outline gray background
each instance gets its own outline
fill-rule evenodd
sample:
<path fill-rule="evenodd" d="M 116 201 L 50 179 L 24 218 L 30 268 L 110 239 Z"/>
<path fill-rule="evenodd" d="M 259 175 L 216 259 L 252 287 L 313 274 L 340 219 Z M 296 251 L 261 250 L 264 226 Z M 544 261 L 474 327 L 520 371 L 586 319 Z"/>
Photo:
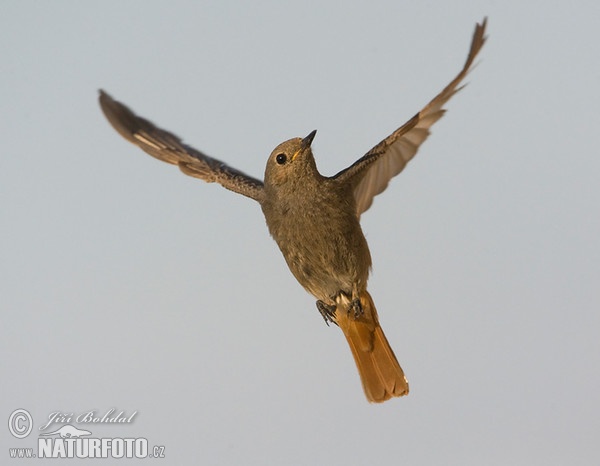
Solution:
<path fill-rule="evenodd" d="M 468 2 L 371 1 L 367 2 L 2 2 L 0 18 L 0 173 L 1 237 L 0 416 L 3 425 L 16 407 L 30 410 L 37 430 L 51 412 L 139 411 L 132 425 L 89 426 L 95 436 L 140 437 L 167 448 L 165 464 L 232 464 L 589 465 L 598 462 L 600 428 L 599 157 L 600 9 L 597 2 Z M 325 327 L 311 297 L 291 277 L 255 202 L 185 176 L 122 140 L 106 123 L 95 101 L 100 87 L 196 147 L 260 178 L 268 155 L 278 142 L 319 129 L 313 146 L 321 172 L 330 175 L 348 165 L 409 118 L 446 85 L 463 64 L 475 22 L 489 15 L 489 40 L 465 90 L 455 97 L 416 158 L 362 218 L 375 263 L 370 285 L 385 331 L 412 385 L 409 397 L 373 406 L 365 401 L 349 349 L 338 329 Z M 17 441 L 3 427 L 0 436 L 0 462 L 8 464 L 7 448 L 34 445 L 36 435 Z"/>

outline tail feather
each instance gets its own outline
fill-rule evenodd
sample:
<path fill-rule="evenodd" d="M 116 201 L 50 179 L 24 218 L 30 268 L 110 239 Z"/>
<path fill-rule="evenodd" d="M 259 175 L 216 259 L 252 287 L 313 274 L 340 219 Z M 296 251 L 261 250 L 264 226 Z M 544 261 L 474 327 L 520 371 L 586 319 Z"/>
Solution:
<path fill-rule="evenodd" d="M 336 320 L 343 332 L 348 342 L 357 366 L 366 397 L 371 402 L 382 402 L 392 397 L 407 395 L 409 391 L 408 383 L 379 323 L 375 306 L 369 292 L 363 291 L 360 297 L 363 313 L 360 317 L 356 318 L 345 310 L 336 313 Z"/>

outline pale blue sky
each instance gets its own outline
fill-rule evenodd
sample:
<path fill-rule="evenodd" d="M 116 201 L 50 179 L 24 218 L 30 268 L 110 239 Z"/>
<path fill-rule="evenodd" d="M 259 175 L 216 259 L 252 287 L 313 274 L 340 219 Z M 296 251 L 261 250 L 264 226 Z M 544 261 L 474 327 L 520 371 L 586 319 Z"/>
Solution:
<path fill-rule="evenodd" d="M 600 281 L 599 158 L 600 8 L 596 2 L 412 2 L 372 0 L 368 2 L 4 2 L 0 19 L 0 151 L 1 310 L 0 343 L 0 421 L 17 408 L 28 409 L 39 427 L 52 411 L 120 410 L 140 412 L 131 426 L 92 426 L 94 436 L 145 436 L 151 444 L 166 445 L 167 464 L 412 465 L 588 465 L 597 461 L 600 411 Z M 268 232 L 258 204 L 213 185 L 183 176 L 176 168 L 157 162 L 119 137 L 104 119 L 97 105 L 97 88 L 103 88 L 147 118 L 183 137 L 188 143 L 259 178 L 269 153 L 280 141 L 319 130 L 313 145 L 320 171 L 330 175 L 347 166 L 409 118 L 450 81 L 464 63 L 474 25 L 487 14 L 489 39 L 465 90 L 456 96 L 415 159 L 362 218 L 374 261 L 370 285 L 384 329 L 411 383 L 411 395 L 376 406 L 365 401 L 350 352 L 339 330 L 325 326 L 310 297 L 294 280 Z M 36 436 L 17 441 L 3 428 L 0 449 L 34 446 Z"/>

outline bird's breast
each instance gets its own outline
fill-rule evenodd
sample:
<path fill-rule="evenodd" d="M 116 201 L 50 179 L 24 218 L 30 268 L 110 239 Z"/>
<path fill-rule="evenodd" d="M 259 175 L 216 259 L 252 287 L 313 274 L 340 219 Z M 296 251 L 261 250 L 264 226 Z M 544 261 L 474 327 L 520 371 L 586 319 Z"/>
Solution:
<path fill-rule="evenodd" d="M 360 288 L 365 288 L 371 262 L 369 249 L 354 211 L 348 207 L 344 201 L 333 196 L 310 196 L 306 195 L 292 201 L 288 199 L 277 202 L 263 204 L 263 211 L 271 234 L 277 243 L 290 269 L 298 281 L 314 296 L 324 301 L 329 301 L 341 291 L 350 294 L 355 284 Z"/>

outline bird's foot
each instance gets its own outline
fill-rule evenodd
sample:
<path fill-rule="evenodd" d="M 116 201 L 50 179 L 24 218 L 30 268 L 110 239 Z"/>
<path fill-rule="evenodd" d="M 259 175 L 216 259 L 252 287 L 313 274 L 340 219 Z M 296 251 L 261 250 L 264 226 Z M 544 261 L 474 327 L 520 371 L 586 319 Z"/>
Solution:
<path fill-rule="evenodd" d="M 335 305 L 329 305 L 319 299 L 316 303 L 317 308 L 328 326 L 330 322 L 338 325 L 335 319 L 336 307 Z"/>
<path fill-rule="evenodd" d="M 348 307 L 348 312 L 349 316 L 352 312 L 355 320 L 360 318 L 364 313 L 361 302 L 359 298 L 356 298 L 351 301 L 351 304 L 349 308 Z"/>

